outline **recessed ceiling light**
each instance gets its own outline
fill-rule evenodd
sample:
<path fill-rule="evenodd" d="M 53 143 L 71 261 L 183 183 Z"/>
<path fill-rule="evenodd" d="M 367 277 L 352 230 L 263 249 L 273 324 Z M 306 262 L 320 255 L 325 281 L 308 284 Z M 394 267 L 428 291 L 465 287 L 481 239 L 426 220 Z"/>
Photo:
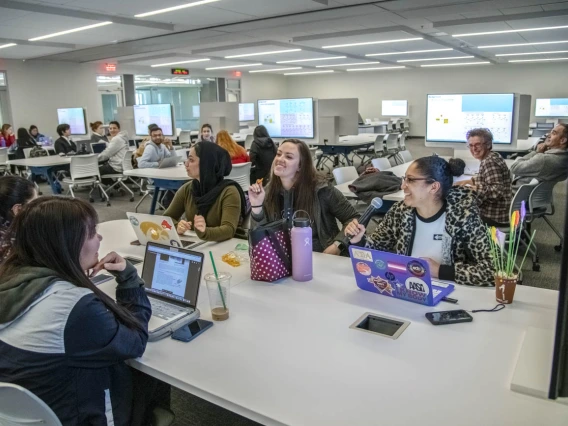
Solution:
<path fill-rule="evenodd" d="M 45 39 L 59 36 L 71 33 L 87 30 L 108 25 L 112 24 L 114 22 L 109 21 L 105 21 L 105 22 L 76 28 L 59 32 L 46 35 L 29 39 L 28 41 L 37 41 Z"/>
<path fill-rule="evenodd" d="M 516 47 L 527 46 L 540 45 L 557 44 L 568 43 L 568 40 L 563 40 L 559 41 L 543 42 L 521 43 L 511 44 L 493 45 L 490 45 L 478 46 L 479 49 L 497 48 L 506 47 Z"/>
<path fill-rule="evenodd" d="M 206 68 L 206 70 L 210 70 L 227 69 L 237 69 L 246 67 L 261 66 L 264 64 L 260 63 L 255 63 L 253 64 L 236 65 L 222 66 L 218 67 Z"/>
<path fill-rule="evenodd" d="M 568 50 L 563 50 L 559 51 L 555 51 L 537 52 L 514 53 L 500 54 L 496 54 L 495 57 L 513 56 L 517 56 L 536 55 L 553 54 L 564 53 L 568 53 Z"/>
<path fill-rule="evenodd" d="M 351 69 L 347 69 L 348 72 L 369 71 L 376 70 L 385 70 L 400 69 L 407 68 L 404 66 L 392 66 L 388 67 L 377 67 L 365 68 Z"/>
<path fill-rule="evenodd" d="M 344 59 L 347 57 L 345 56 L 337 56 L 333 57 L 318 58 L 306 59 L 292 60 L 280 61 L 276 62 L 277 64 L 290 63 L 306 62 L 317 61 L 327 60 Z"/>
<path fill-rule="evenodd" d="M 323 71 L 311 71 L 305 72 L 287 73 L 283 74 L 287 76 L 290 75 L 295 75 L 314 74 L 319 74 L 328 73 L 332 73 L 335 71 L 333 70 L 327 70 Z"/>
<path fill-rule="evenodd" d="M 407 54 L 422 53 L 437 52 L 448 51 L 452 51 L 455 49 L 451 48 L 445 48 L 441 49 L 437 49 L 419 50 L 407 51 L 393 52 L 385 53 L 367 54 L 364 56 L 368 57 L 379 56 L 400 55 Z"/>
<path fill-rule="evenodd" d="M 452 36 L 454 37 L 462 37 L 477 36 L 484 35 L 503 34 L 508 33 L 527 32 L 547 30 L 563 29 L 568 28 L 568 25 L 566 26 L 541 27 L 537 28 L 518 29 L 498 31 L 482 32 L 474 33 L 470 33 L 458 34 Z"/>
<path fill-rule="evenodd" d="M 436 58 L 416 59 L 399 60 L 396 62 L 400 63 L 409 62 L 430 61 L 446 60 L 461 59 L 470 59 L 475 57 L 473 56 L 458 56 L 454 57 L 450 57 Z"/>
<path fill-rule="evenodd" d="M 457 63 L 437 64 L 433 64 L 421 65 L 421 67 L 434 67 L 453 66 L 460 66 L 475 65 L 479 65 L 490 64 L 490 62 L 467 62 L 465 63 Z"/>
<path fill-rule="evenodd" d="M 225 55 L 225 59 L 247 57 L 264 55 L 275 54 L 294 52 L 300 51 L 303 49 L 286 49 L 288 50 L 283 50 L 269 51 L 257 53 L 245 54 L 226 56 Z"/>
<path fill-rule="evenodd" d="M 198 59 L 194 60 L 180 61 L 168 63 L 166 63 L 151 65 L 151 67 L 163 67 L 167 66 L 184 64 L 201 62 L 210 61 L 209 57 L 204 59 Z"/>
<path fill-rule="evenodd" d="M 335 64 L 321 65 L 315 67 L 317 68 L 333 67 L 348 66 L 354 66 L 365 65 L 380 64 L 380 62 L 376 61 L 374 62 L 367 62 L 355 63 Z"/>
<path fill-rule="evenodd" d="M 0 45 L 0 49 L 6 48 L 18 45 L 15 43 L 10 43 L 8 44 Z"/>
<path fill-rule="evenodd" d="M 553 61 L 568 60 L 568 57 L 564 57 L 562 58 L 556 58 L 540 59 L 536 59 L 516 60 L 509 60 L 508 62 L 512 63 L 523 62 L 536 62 Z"/>
<path fill-rule="evenodd" d="M 273 72 L 282 71 L 293 70 L 302 69 L 302 67 L 290 67 L 286 68 L 269 69 L 263 70 L 257 70 L 249 71 L 249 73 L 254 73 Z"/>
<path fill-rule="evenodd" d="M 201 5 L 216 2 L 221 0 L 202 0 L 177 6 L 156 10 L 144 13 L 133 15 L 136 17 L 140 18 L 169 12 L 187 8 Z"/>
<path fill-rule="evenodd" d="M 321 48 L 328 49 L 342 47 L 347 47 L 367 45 L 381 44 L 394 43 L 412 41 L 424 40 L 420 37 L 418 38 L 413 38 L 399 39 L 379 41 L 369 42 L 353 43 L 336 45 L 324 46 Z"/>

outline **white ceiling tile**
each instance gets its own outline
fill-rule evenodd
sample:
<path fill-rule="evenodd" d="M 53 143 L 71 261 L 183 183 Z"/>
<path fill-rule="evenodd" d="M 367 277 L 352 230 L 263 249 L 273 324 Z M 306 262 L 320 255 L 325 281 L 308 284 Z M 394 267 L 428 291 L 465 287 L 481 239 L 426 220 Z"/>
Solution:
<path fill-rule="evenodd" d="M 40 57 L 44 56 L 58 53 L 68 51 L 68 50 L 59 48 L 45 47 L 25 45 L 19 45 L 12 48 L 0 49 L 0 58 L 5 59 L 26 59 Z"/>

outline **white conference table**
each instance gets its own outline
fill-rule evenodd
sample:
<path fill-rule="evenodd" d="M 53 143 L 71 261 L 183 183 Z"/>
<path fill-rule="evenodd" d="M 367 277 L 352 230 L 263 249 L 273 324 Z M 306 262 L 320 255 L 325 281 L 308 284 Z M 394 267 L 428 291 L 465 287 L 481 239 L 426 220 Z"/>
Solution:
<path fill-rule="evenodd" d="M 309 145 L 316 146 L 323 151 L 324 154 L 329 155 L 343 155 L 348 165 L 352 165 L 352 163 L 348 156 L 354 150 L 366 147 L 374 146 L 375 140 L 383 138 L 385 134 L 371 133 L 361 133 L 363 134 L 354 135 L 340 136 L 337 142 L 307 142 Z M 316 166 L 317 168 L 321 160 L 321 157 Z"/>
<path fill-rule="evenodd" d="M 216 322 L 212 328 L 192 342 L 184 343 L 169 338 L 149 343 L 143 357 L 129 362 L 133 367 L 185 391 L 265 425 L 406 425 L 437 426 L 446 425 L 475 426 L 479 425 L 554 426 L 566 425 L 568 406 L 510 391 L 510 383 L 525 332 L 530 327 L 554 329 L 558 292 L 522 286 L 517 288 L 514 303 L 500 312 L 473 314 L 474 322 L 447 326 L 432 326 L 424 316 L 425 312 L 456 309 L 491 309 L 496 305 L 494 289 L 458 286 L 451 296 L 460 300 L 458 305 L 442 303 L 434 308 L 392 299 L 360 290 L 356 287 L 350 259 L 315 253 L 314 258 L 314 280 L 300 284 L 288 278 L 274 284 L 241 279 L 243 270 L 239 272 L 239 284 L 231 287 L 230 318 L 224 322 Z M 397 341 L 348 328 L 363 314 L 368 311 L 412 322 Z M 141 247 L 124 247 L 134 234 L 121 222 L 98 225 L 103 238 L 100 254 L 110 249 L 130 251 Z M 198 304 L 203 319 L 211 319 L 206 287 L 202 281 Z M 213 247 L 216 259 L 224 251 L 242 240 L 231 240 Z M 113 296 L 115 284 L 112 280 L 100 286 Z M 216 264 L 220 269 L 232 271 L 229 266 Z M 211 266 L 206 262 L 203 273 L 210 272 Z"/>
<path fill-rule="evenodd" d="M 18 166 L 28 167 L 34 175 L 44 175 L 52 189 L 53 194 L 57 194 L 60 190 L 60 186 L 56 185 L 56 182 L 53 178 L 52 171 L 55 169 L 64 169 L 69 167 L 72 157 L 68 157 L 55 155 L 53 156 L 48 156 L 13 160 L 9 160 L 6 164 Z"/>
<path fill-rule="evenodd" d="M 155 187 L 150 210 L 150 214 L 154 214 L 160 190 L 168 190 L 177 191 L 183 184 L 191 179 L 188 177 L 187 172 L 183 164 L 179 164 L 175 167 L 165 168 L 140 168 L 124 171 L 124 175 L 136 178 L 152 179 Z"/>

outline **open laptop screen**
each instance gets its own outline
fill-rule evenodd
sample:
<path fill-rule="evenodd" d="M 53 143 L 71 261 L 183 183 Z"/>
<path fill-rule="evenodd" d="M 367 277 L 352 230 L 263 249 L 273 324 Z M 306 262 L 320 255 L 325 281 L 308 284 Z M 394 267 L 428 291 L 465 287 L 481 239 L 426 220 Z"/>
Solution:
<path fill-rule="evenodd" d="M 203 254 L 179 248 L 159 245 L 148 243 L 145 256 L 142 274 L 147 292 L 158 297 L 180 302 L 196 308 L 203 262 Z"/>

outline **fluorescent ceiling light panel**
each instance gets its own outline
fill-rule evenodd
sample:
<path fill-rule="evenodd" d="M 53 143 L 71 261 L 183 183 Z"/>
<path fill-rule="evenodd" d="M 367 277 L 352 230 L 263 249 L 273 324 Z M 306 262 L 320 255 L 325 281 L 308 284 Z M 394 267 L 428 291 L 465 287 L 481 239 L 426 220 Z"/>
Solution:
<path fill-rule="evenodd" d="M 465 63 L 457 63 L 437 64 L 433 64 L 421 65 L 421 67 L 434 67 L 453 66 L 460 66 L 475 65 L 479 65 L 490 64 L 490 62 L 467 62 Z"/>
<path fill-rule="evenodd" d="M 344 59 L 347 57 L 345 56 L 335 56 L 335 57 L 315 58 L 309 59 L 289 60 L 276 62 L 277 64 L 290 63 L 306 62 L 317 61 L 327 60 Z"/>
<path fill-rule="evenodd" d="M 564 43 L 568 43 L 568 40 L 560 40 L 562 41 L 541 42 L 523 43 L 513 44 L 491 45 L 478 46 L 479 49 L 495 48 L 508 47 L 532 46 L 537 45 L 559 44 Z"/>
<path fill-rule="evenodd" d="M 470 59 L 475 57 L 473 56 L 458 56 L 454 57 L 434 58 L 418 59 L 397 60 L 398 63 L 410 62 L 431 61 L 445 60 L 462 59 Z"/>
<path fill-rule="evenodd" d="M 509 60 L 508 62 L 512 63 L 525 62 L 538 62 L 551 61 L 555 61 L 568 60 L 568 57 L 564 57 L 560 58 L 556 58 L 540 59 L 536 59 L 516 60 Z"/>
<path fill-rule="evenodd" d="M 563 50 L 559 51 L 536 52 L 516 53 L 498 54 L 494 55 L 497 57 L 512 56 L 517 56 L 536 55 L 553 54 L 564 53 L 568 53 L 568 50 Z"/>
<path fill-rule="evenodd" d="M 209 57 L 204 59 L 198 59 L 194 60 L 180 61 L 176 62 L 166 63 L 151 65 L 151 67 L 162 67 L 174 65 L 184 64 L 201 62 L 210 61 Z"/>
<path fill-rule="evenodd" d="M 311 71 L 305 72 L 287 73 L 283 74 L 287 76 L 290 75 L 296 75 L 315 74 L 332 73 L 335 71 L 333 70 L 326 70 L 324 71 Z"/>
<path fill-rule="evenodd" d="M 283 50 L 269 51 L 256 53 L 244 54 L 225 56 L 225 59 L 247 57 L 265 55 L 274 54 L 287 53 L 300 51 L 303 49 L 286 49 L 288 50 Z"/>
<path fill-rule="evenodd" d="M 432 49 L 422 50 L 406 51 L 394 52 L 384 53 L 368 54 L 364 55 L 367 57 L 380 56 L 401 55 L 405 54 L 424 53 L 437 52 L 448 51 L 452 51 L 455 49 L 451 48 L 445 48 L 441 49 Z"/>
<path fill-rule="evenodd" d="M 0 45 L 0 49 L 16 46 L 18 44 L 14 43 L 10 43 L 8 44 Z"/>
<path fill-rule="evenodd" d="M 286 68 L 269 69 L 265 70 L 257 70 L 249 71 L 249 73 L 256 73 L 271 72 L 284 71 L 293 70 L 302 69 L 302 67 L 290 67 Z"/>
<path fill-rule="evenodd" d="M 388 67 L 379 67 L 363 68 L 351 69 L 347 69 L 348 72 L 369 71 L 376 70 L 385 70 L 400 69 L 407 68 L 404 66 L 392 66 Z"/>
<path fill-rule="evenodd" d="M 567 26 L 562 26 L 544 27 L 524 29 L 518 29 L 498 31 L 482 32 L 476 33 L 472 33 L 456 34 L 451 37 L 461 37 L 478 36 L 483 35 L 504 34 L 508 33 L 527 32 L 549 30 L 563 29 L 568 28 L 568 24 Z"/>
<path fill-rule="evenodd" d="M 240 68 L 257 66 L 261 66 L 264 64 L 260 63 L 253 63 L 255 64 L 236 65 L 222 66 L 218 67 L 206 68 L 206 70 L 210 70 L 227 69 L 236 69 Z"/>
<path fill-rule="evenodd" d="M 399 39 L 379 41 L 369 42 L 353 43 L 336 45 L 324 46 L 321 48 L 327 49 L 343 47 L 348 47 L 368 45 L 383 44 L 403 42 L 423 40 L 424 39 L 420 37 L 418 38 L 413 38 Z"/>
<path fill-rule="evenodd" d="M 381 63 L 377 61 L 375 62 L 367 62 L 355 63 L 335 64 L 321 65 L 315 67 L 317 68 L 333 67 L 348 66 L 355 66 L 366 65 L 379 64 Z"/>
<path fill-rule="evenodd" d="M 174 11 L 187 8 L 206 4 L 216 2 L 221 0 L 202 0 L 177 6 L 156 10 L 148 12 L 135 15 L 134 16 L 138 18 L 141 18 L 155 15 Z"/>
<path fill-rule="evenodd" d="M 46 35 L 29 39 L 28 41 L 37 41 L 59 36 L 76 32 L 87 30 L 104 26 L 112 24 L 114 22 L 109 21 L 105 21 L 100 23 L 81 27 L 76 28 L 59 32 Z"/>

